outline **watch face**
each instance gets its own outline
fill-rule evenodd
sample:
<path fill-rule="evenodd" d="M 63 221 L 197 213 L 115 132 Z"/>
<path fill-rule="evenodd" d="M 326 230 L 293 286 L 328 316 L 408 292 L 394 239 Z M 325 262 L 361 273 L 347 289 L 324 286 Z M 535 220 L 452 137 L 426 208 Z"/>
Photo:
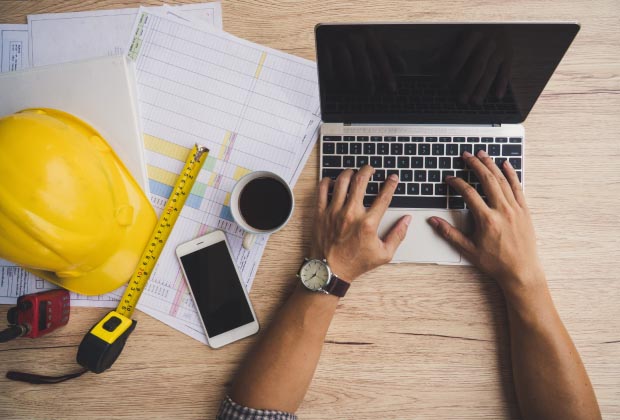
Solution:
<path fill-rule="evenodd" d="M 309 289 L 314 291 L 318 290 L 326 285 L 329 279 L 329 272 L 326 264 L 320 260 L 310 260 L 302 266 L 300 273 L 300 277 L 303 284 Z"/>

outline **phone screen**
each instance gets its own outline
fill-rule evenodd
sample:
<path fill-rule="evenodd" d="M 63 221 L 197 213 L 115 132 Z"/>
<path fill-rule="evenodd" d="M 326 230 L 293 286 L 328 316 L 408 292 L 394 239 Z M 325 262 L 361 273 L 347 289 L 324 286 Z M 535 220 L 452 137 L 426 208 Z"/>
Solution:
<path fill-rule="evenodd" d="M 221 241 L 192 253 L 180 257 L 184 270 L 209 337 L 213 337 L 242 326 L 253 322 L 254 318 L 238 277 L 234 264 L 225 242 Z"/>

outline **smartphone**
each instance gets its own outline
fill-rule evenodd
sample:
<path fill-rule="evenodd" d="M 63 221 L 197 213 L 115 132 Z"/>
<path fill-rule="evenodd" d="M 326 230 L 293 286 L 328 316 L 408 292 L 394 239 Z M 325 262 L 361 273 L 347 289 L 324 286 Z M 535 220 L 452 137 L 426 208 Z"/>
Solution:
<path fill-rule="evenodd" d="M 215 231 L 178 246 L 176 252 L 181 268 L 189 286 L 189 290 L 200 316 L 203 327 L 207 336 L 208 344 L 213 348 L 217 348 L 259 332 L 259 325 L 245 286 L 242 281 L 223 231 Z"/>

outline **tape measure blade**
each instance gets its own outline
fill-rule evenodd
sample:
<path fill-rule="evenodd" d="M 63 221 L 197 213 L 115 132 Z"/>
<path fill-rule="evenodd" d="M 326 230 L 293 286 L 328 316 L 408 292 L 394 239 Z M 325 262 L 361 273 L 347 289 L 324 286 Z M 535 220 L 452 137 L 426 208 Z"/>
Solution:
<path fill-rule="evenodd" d="M 192 149 L 166 203 L 161 215 L 144 251 L 136 269 L 131 278 L 117 308 L 118 313 L 130 318 L 143 291 L 171 232 L 189 195 L 209 152 L 206 148 L 195 145 Z"/>

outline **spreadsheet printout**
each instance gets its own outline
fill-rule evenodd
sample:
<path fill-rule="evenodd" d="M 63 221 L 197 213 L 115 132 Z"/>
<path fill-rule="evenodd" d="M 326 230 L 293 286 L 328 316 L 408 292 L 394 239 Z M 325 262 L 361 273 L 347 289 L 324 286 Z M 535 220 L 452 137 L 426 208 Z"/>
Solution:
<path fill-rule="evenodd" d="M 316 69 L 315 63 L 237 38 L 215 28 L 199 27 L 168 15 L 141 9 L 136 22 L 128 56 L 135 61 L 139 101 L 144 134 L 151 200 L 157 211 L 161 211 L 191 147 L 196 143 L 211 149 L 208 157 L 138 305 L 139 309 L 201 341 L 206 340 L 175 256 L 175 248 L 180 244 L 216 229 L 224 230 L 245 284 L 250 288 L 268 238 L 262 236 L 249 251 L 242 247 L 243 230 L 232 220 L 230 209 L 230 193 L 236 181 L 249 172 L 257 170 L 273 171 L 294 185 L 316 140 L 320 118 Z"/>

